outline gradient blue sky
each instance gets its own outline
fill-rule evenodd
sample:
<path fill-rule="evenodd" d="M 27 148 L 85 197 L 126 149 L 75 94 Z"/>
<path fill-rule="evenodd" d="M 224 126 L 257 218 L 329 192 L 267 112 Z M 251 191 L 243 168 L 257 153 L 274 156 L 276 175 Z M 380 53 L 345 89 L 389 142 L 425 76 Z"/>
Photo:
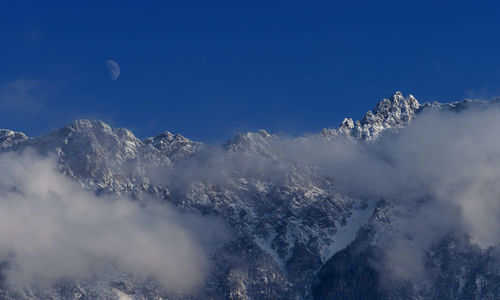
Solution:
<path fill-rule="evenodd" d="M 146 4 L 140 1 L 39 1 L 1 1 L 0 9 L 0 127 L 26 132 L 33 137 L 80 118 L 101 119 L 114 126 L 130 128 L 141 139 L 167 130 L 206 142 L 223 142 L 238 132 L 265 129 L 271 132 L 293 135 L 316 132 L 325 127 L 336 127 L 344 117 L 359 118 L 378 101 L 397 90 L 413 94 L 421 101 L 449 101 L 467 98 L 490 98 L 500 95 L 500 5 L 498 1 L 467 2 L 411 1 L 163 1 Z M 110 79 L 103 62 L 108 59 L 114 59 L 121 66 L 121 75 L 115 82 Z"/>

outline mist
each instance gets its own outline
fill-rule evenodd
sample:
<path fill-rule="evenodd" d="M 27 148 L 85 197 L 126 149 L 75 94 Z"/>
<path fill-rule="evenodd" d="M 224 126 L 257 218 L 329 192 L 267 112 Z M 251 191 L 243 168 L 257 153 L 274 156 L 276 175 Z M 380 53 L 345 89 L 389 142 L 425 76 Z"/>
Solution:
<path fill-rule="evenodd" d="M 364 141 L 340 135 L 335 140 L 328 140 L 316 135 L 299 138 L 282 138 L 262 139 L 256 134 L 255 152 L 238 152 L 229 154 L 223 151 L 208 152 L 203 159 L 190 161 L 182 165 L 183 172 L 173 169 L 160 178 L 180 182 L 182 187 L 196 181 L 210 181 L 217 184 L 224 184 L 235 175 L 244 177 L 253 176 L 279 185 L 285 183 L 291 173 L 308 176 L 325 176 L 330 178 L 338 191 L 351 197 L 377 200 L 386 199 L 392 202 L 391 226 L 393 230 L 392 240 L 383 241 L 382 245 L 387 260 L 385 265 L 396 277 L 404 279 L 418 277 L 423 274 L 424 256 L 426 251 L 447 236 L 455 234 L 465 235 L 474 244 L 484 249 L 498 245 L 500 241 L 500 143 L 500 109 L 493 105 L 482 105 L 458 111 L 446 110 L 432 110 L 421 112 L 409 126 L 395 130 L 386 130 L 376 141 Z"/>
<path fill-rule="evenodd" d="M 471 242 L 484 249 L 498 245 L 500 241 L 500 157 L 500 110 L 492 105 L 487 109 L 472 109 L 459 112 L 445 111 L 433 111 L 421 113 L 411 125 L 403 129 L 385 132 L 376 142 L 363 142 L 350 138 L 340 137 L 333 141 L 326 141 L 313 137 L 296 149 L 296 154 L 302 159 L 308 160 L 320 167 L 321 171 L 333 177 L 338 189 L 351 196 L 378 199 L 389 199 L 393 202 L 391 220 L 392 239 L 381 243 L 385 256 L 384 268 L 400 279 L 417 279 L 424 275 L 424 256 L 426 251 L 447 236 L 458 234 L 467 236 Z"/>
<path fill-rule="evenodd" d="M 293 139 L 253 135 L 259 147 L 256 152 L 229 151 L 216 147 L 181 162 L 172 168 L 149 168 L 146 175 L 151 183 L 170 187 L 182 195 L 197 181 L 218 185 L 230 184 L 231 180 L 239 177 L 255 177 L 278 186 L 292 180 L 289 175 L 329 177 L 338 191 L 355 198 L 392 200 L 391 224 L 393 236 L 380 244 L 385 256 L 383 268 L 398 279 L 417 279 L 424 275 L 424 257 L 427 250 L 448 235 L 458 233 L 467 236 L 471 242 L 484 249 L 498 245 L 500 241 L 500 136 L 499 108 L 423 112 L 406 128 L 384 132 L 377 141 L 367 142 L 343 136 L 328 141 L 317 135 Z M 115 268 L 143 278 L 154 278 L 169 291 L 189 291 L 201 285 L 210 269 L 207 241 L 221 239 L 225 231 L 222 225 L 210 218 L 181 214 L 167 204 L 150 201 L 144 207 L 123 197 L 97 197 L 60 173 L 52 157 L 42 157 L 29 150 L 21 154 L 7 153 L 0 154 L 0 241 L 0 260 L 5 262 L 2 272 L 7 281 L 14 285 L 49 283 L 59 278 L 80 278 L 100 273 L 107 268 Z"/>
<path fill-rule="evenodd" d="M 111 268 L 145 279 L 151 278 L 156 280 L 168 291 L 182 292 L 197 288 L 203 281 L 210 266 L 204 239 L 221 239 L 223 228 L 216 221 L 191 215 L 181 214 L 165 203 L 159 204 L 149 203 L 145 208 L 125 198 L 107 197 L 97 197 L 60 173 L 52 157 L 41 157 L 30 150 L 21 154 L 7 153 L 0 154 L 0 242 L 0 260 L 7 263 L 2 264 L 2 273 L 8 284 L 20 287 L 49 284 L 60 278 L 82 279 L 88 276 L 98 276 Z"/>

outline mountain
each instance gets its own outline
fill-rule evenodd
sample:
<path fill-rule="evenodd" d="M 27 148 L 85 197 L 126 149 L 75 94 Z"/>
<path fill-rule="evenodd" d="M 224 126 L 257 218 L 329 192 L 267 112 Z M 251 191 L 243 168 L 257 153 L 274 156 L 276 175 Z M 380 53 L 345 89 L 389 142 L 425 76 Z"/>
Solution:
<path fill-rule="evenodd" d="M 400 128 L 408 125 L 414 118 L 416 114 L 420 111 L 421 107 L 426 107 L 426 105 L 422 106 L 411 94 L 405 99 L 401 92 L 397 92 L 386 99 L 384 99 L 377 104 L 373 111 L 368 111 L 365 115 L 362 120 L 358 120 L 354 122 L 351 118 L 345 118 L 338 129 L 323 129 L 319 135 L 329 139 L 333 138 L 340 134 L 346 134 L 360 139 L 367 140 L 376 139 L 385 129 Z"/>
<path fill-rule="evenodd" d="M 140 140 L 129 130 L 111 127 L 100 121 L 79 120 L 41 136 L 31 138 L 22 133 L 5 130 L 0 131 L 1 152 L 21 152 L 31 149 L 44 156 L 49 155 L 55 159 L 60 172 L 96 195 L 126 196 L 147 207 L 151 201 L 168 203 L 183 213 L 194 213 L 219 219 L 232 231 L 231 238 L 209 251 L 212 267 L 203 287 L 191 293 L 165 293 L 154 280 L 138 278 L 118 271 L 98 280 L 63 279 L 48 289 L 16 290 L 4 284 L 1 298 L 11 299 L 292 299 L 491 299 L 500 297 L 500 280 L 493 250 L 481 250 L 462 236 L 449 236 L 429 252 L 429 262 L 437 277 L 418 284 L 402 280 L 384 281 L 373 262 L 381 259 L 382 251 L 379 245 L 391 237 L 390 228 L 396 204 L 389 199 L 370 199 L 348 195 L 338 188 L 335 177 L 343 174 L 328 174 L 313 162 L 296 155 L 296 146 L 316 142 L 331 142 L 341 138 L 360 140 L 364 143 L 373 143 L 386 132 L 399 132 L 412 123 L 423 111 L 440 110 L 457 111 L 491 103 L 472 101 L 449 103 L 420 103 L 412 96 L 405 97 L 399 92 L 380 102 L 359 121 L 346 118 L 337 129 L 324 129 L 316 136 L 286 140 L 263 130 L 240 134 L 221 146 L 206 145 L 167 131 L 156 136 Z"/>

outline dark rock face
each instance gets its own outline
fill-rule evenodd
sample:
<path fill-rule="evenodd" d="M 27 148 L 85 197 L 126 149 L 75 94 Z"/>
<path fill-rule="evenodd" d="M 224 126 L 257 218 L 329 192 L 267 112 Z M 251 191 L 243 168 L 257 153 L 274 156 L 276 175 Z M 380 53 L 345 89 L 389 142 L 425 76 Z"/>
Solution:
<path fill-rule="evenodd" d="M 468 236 L 458 233 L 453 233 L 433 246 L 425 252 L 424 267 L 424 275 L 409 279 L 396 278 L 390 275 L 388 270 L 383 267 L 385 258 L 383 251 L 377 241 L 376 236 L 382 234 L 380 228 L 381 215 L 386 214 L 389 203 L 382 201 L 372 217 L 370 225 L 359 231 L 356 240 L 345 249 L 335 255 L 321 267 L 313 287 L 313 294 L 315 299 L 459 299 L 498 299 L 500 291 L 500 263 L 498 249 L 494 248 L 483 250 L 471 242 Z"/>
<path fill-rule="evenodd" d="M 425 258 L 425 278 L 403 280 L 390 278 L 382 267 L 384 261 L 383 240 L 390 240 L 391 201 L 380 201 L 375 209 L 366 204 L 366 199 L 354 199 L 340 193 L 335 186 L 335 179 L 324 175 L 315 166 L 290 157 L 291 142 L 263 131 L 241 134 L 220 147 L 208 146 L 168 132 L 139 141 L 129 130 L 112 128 L 101 121 L 80 120 L 42 136 L 33 138 L 8 130 L 0 131 L 1 151 L 24 151 L 29 148 L 41 154 L 54 156 L 61 172 L 97 195 L 124 195 L 145 205 L 151 200 L 168 202 L 182 212 L 192 212 L 221 219 L 232 231 L 232 238 L 210 251 L 212 267 L 203 287 L 190 293 L 168 295 L 153 279 L 139 279 L 127 274 L 112 274 L 96 281 L 60 280 L 48 290 L 32 289 L 19 291 L 5 286 L 0 287 L 0 299 L 117 299 L 123 295 L 135 299 L 422 299 L 498 299 L 500 295 L 500 268 L 496 249 L 482 250 L 458 233 L 450 236 L 427 251 Z M 386 130 L 403 128 L 426 109 L 467 109 L 477 103 L 421 104 L 412 96 L 404 98 L 399 92 L 381 102 L 360 121 L 345 119 L 338 129 L 323 129 L 318 138 L 330 140 L 342 135 L 371 142 Z"/>
<path fill-rule="evenodd" d="M 380 285 L 380 280 L 378 272 L 370 262 L 378 257 L 376 249 L 370 248 L 364 240 L 369 233 L 365 231 L 360 231 L 357 240 L 347 248 L 338 253 L 323 266 L 318 273 L 317 280 L 314 285 L 313 292 L 315 299 L 383 299 L 383 294 Z"/>

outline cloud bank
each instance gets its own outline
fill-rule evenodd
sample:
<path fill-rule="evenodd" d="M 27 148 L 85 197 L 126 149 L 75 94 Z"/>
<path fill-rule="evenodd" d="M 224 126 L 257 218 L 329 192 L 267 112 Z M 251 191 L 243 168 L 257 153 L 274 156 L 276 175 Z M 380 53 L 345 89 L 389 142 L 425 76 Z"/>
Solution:
<path fill-rule="evenodd" d="M 318 136 L 295 139 L 276 139 L 266 142 L 256 155 L 236 154 L 217 149 L 180 164 L 177 168 L 150 171 L 151 182 L 184 188 L 197 181 L 210 181 L 221 185 L 236 175 L 254 176 L 276 184 L 286 183 L 289 173 L 327 175 L 341 192 L 356 197 L 393 199 L 394 203 L 391 219 L 394 237 L 382 245 L 386 258 L 385 265 L 397 278 L 410 279 L 423 274 L 424 256 L 427 250 L 448 235 L 458 233 L 468 236 L 471 242 L 484 249 L 498 245 L 500 241 L 500 127 L 500 109 L 492 105 L 487 109 L 471 109 L 458 112 L 434 111 L 420 114 L 410 126 L 397 132 L 388 132 L 375 142 L 366 143 L 350 138 L 340 137 L 333 141 L 327 141 Z M 58 172 L 52 160 L 28 152 L 20 155 L 10 153 L 0 154 L 0 252 L 0 259 L 9 263 L 2 269 L 9 282 L 20 284 L 52 280 L 62 277 L 80 278 L 110 265 L 138 276 L 155 278 L 168 289 L 186 291 L 202 283 L 209 266 L 204 243 L 216 232 L 220 231 L 218 225 L 206 219 L 181 215 L 165 205 L 140 207 L 127 199 L 99 198 L 81 188 Z"/>
<path fill-rule="evenodd" d="M 338 139 L 332 142 L 317 141 L 298 148 L 298 155 L 315 163 L 326 173 L 334 178 L 335 182 L 342 191 L 353 196 L 389 198 L 395 202 L 391 219 L 394 239 L 383 245 L 387 260 L 386 265 L 398 278 L 406 279 L 417 278 L 423 271 L 425 252 L 445 237 L 455 234 L 464 234 L 473 243 L 484 249 L 496 246 L 500 243 L 500 170 L 500 109 L 492 104 L 488 109 L 470 109 L 459 112 L 435 111 L 421 114 L 414 123 L 397 133 L 388 133 L 372 144 L 350 139 Z"/>
<path fill-rule="evenodd" d="M 496 246 L 500 243 L 500 153 L 500 109 L 495 104 L 483 105 L 460 110 L 431 110 L 420 113 L 413 123 L 404 129 L 385 132 L 376 142 L 365 142 L 341 136 L 331 142 L 317 136 L 294 139 L 281 138 L 267 144 L 267 140 L 259 141 L 256 145 L 264 147 L 262 152 L 259 147 L 256 155 L 211 155 L 215 167 L 204 171 L 196 161 L 183 175 L 183 182 L 192 182 L 194 177 L 189 174 L 205 174 L 210 180 L 223 182 L 235 173 L 245 176 L 256 176 L 278 184 L 285 183 L 288 174 L 302 170 L 297 167 L 304 163 L 311 165 L 321 173 L 331 178 L 339 191 L 351 196 L 372 199 L 390 199 L 393 203 L 390 209 L 391 235 L 380 243 L 386 259 L 384 265 L 397 279 L 417 279 L 424 275 L 425 256 L 427 251 L 445 238 L 454 235 L 467 237 L 470 241 L 483 249 Z"/>
<path fill-rule="evenodd" d="M 0 218 L 0 260 L 5 261 L 2 271 L 9 284 L 21 286 L 36 284 L 48 284 L 59 278 L 79 278 L 100 273 L 104 268 L 113 267 L 143 278 L 154 278 L 170 291 L 186 291 L 197 287 L 203 280 L 209 266 L 201 235 L 213 235 L 221 229 L 217 223 L 194 216 L 182 215 L 165 205 L 150 205 L 141 208 L 135 203 L 126 199 L 96 197 L 59 173 L 52 159 L 40 157 L 28 151 L 20 155 L 11 153 L 0 154 Z"/>
<path fill-rule="evenodd" d="M 450 235 L 467 236 L 472 243 L 484 249 L 498 245 L 500 241 L 500 153 L 500 108 L 494 104 L 475 106 L 460 110 L 431 110 L 420 113 L 410 126 L 396 131 L 387 131 L 376 142 L 365 142 L 352 138 L 340 136 L 331 142 L 317 136 L 294 139 L 281 138 L 270 142 L 264 139 L 257 142 L 258 149 L 250 155 L 219 152 L 213 153 L 203 158 L 203 162 L 211 161 L 211 166 L 206 168 L 198 161 L 190 161 L 188 165 L 182 165 L 183 172 L 171 171 L 160 178 L 188 183 L 198 180 L 209 180 L 222 183 L 235 174 L 239 176 L 254 176 L 276 184 L 285 184 L 289 174 L 297 172 L 301 175 L 322 174 L 331 178 L 339 191 L 351 196 L 372 199 L 390 199 L 393 203 L 391 217 L 392 237 L 381 243 L 386 257 L 386 266 L 396 277 L 404 279 L 416 278 L 423 274 L 425 252 Z M 308 173 L 311 169 L 303 168 L 304 164 L 312 166 L 317 172 Z"/>

